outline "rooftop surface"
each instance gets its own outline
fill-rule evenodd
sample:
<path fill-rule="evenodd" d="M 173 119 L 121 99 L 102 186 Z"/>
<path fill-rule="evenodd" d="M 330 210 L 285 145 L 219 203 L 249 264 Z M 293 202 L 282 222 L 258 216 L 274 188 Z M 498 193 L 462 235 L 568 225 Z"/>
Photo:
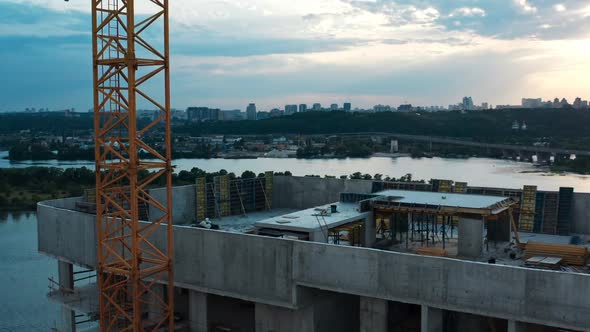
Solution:
<path fill-rule="evenodd" d="M 258 221 L 290 213 L 297 210 L 291 209 L 286 209 L 273 209 L 265 211 L 261 211 L 246 213 L 248 214 L 227 216 L 220 219 L 218 218 L 214 218 L 210 219 L 211 222 L 219 226 L 221 230 L 240 233 L 250 231 L 255 229 L 254 225 Z"/>
<path fill-rule="evenodd" d="M 385 196 L 392 198 L 392 201 L 404 204 L 418 204 L 439 206 L 456 207 L 479 209 L 484 209 L 509 199 L 509 198 L 501 196 L 493 196 L 466 194 L 431 192 L 413 191 L 397 190 L 386 190 L 375 194 Z"/>
<path fill-rule="evenodd" d="M 312 232 L 327 228 L 331 228 L 343 225 L 366 218 L 369 213 L 365 212 L 364 213 L 358 212 L 358 203 L 346 203 L 338 202 L 295 212 L 259 221 L 254 224 L 258 228 L 266 228 L 295 231 L 304 232 Z M 337 205 L 337 213 L 330 213 L 330 205 Z M 328 211 L 328 215 L 320 216 L 322 210 Z"/>

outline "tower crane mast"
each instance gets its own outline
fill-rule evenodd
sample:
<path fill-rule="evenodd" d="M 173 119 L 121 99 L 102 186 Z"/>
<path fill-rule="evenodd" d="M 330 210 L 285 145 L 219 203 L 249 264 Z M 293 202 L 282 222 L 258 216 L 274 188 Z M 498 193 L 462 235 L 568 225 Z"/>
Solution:
<path fill-rule="evenodd" d="M 174 331 L 173 289 L 173 267 L 171 134 L 168 0 L 92 0 L 92 28 L 94 120 L 96 177 L 98 279 L 100 303 L 100 331 Z M 148 122 L 138 122 L 138 106 L 157 110 L 156 115 Z M 166 186 L 165 195 L 156 195 L 148 189 L 155 185 Z"/>

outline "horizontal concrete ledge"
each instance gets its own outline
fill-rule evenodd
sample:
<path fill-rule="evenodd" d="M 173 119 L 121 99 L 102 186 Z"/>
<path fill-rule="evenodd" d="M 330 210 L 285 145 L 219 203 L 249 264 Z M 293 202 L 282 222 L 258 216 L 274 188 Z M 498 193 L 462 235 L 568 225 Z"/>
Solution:
<path fill-rule="evenodd" d="M 175 284 L 194 290 L 294 309 L 305 302 L 306 287 L 356 295 L 416 304 L 469 313 L 578 330 L 590 330 L 590 302 L 586 296 L 590 291 L 590 275 L 548 271 L 478 263 L 447 258 L 428 257 L 363 248 L 332 245 L 176 226 L 174 230 L 175 252 Z M 95 216 L 52 206 L 42 203 L 38 205 L 39 252 L 90 268 L 96 265 Z M 153 234 L 153 242 L 158 246 L 163 245 L 164 233 L 162 228 Z"/>

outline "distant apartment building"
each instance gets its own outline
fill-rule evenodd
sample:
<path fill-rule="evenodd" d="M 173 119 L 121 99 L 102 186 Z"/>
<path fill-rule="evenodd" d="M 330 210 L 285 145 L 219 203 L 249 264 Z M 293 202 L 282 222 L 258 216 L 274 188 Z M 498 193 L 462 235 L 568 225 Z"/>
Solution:
<path fill-rule="evenodd" d="M 190 122 L 216 121 L 220 120 L 220 109 L 213 109 L 206 107 L 189 107 L 186 112 L 189 123 Z"/>
<path fill-rule="evenodd" d="M 475 109 L 474 104 L 472 97 L 464 97 L 462 103 L 463 110 L 473 110 Z"/>
<path fill-rule="evenodd" d="M 257 120 L 257 113 L 256 106 L 254 103 L 250 103 L 247 107 L 246 112 L 247 120 Z"/>
<path fill-rule="evenodd" d="M 576 109 L 581 110 L 579 109 L 584 109 L 588 108 L 588 102 L 587 100 L 583 100 L 579 97 L 577 97 L 572 105 L 574 109 Z"/>
<path fill-rule="evenodd" d="M 314 103 L 312 107 L 312 110 L 315 111 L 321 111 L 322 109 L 322 107 L 320 103 Z"/>
<path fill-rule="evenodd" d="M 350 112 L 352 108 L 351 105 L 352 104 L 348 102 L 343 104 L 343 108 L 345 112 Z"/>
<path fill-rule="evenodd" d="M 375 105 L 373 108 L 374 112 L 391 112 L 391 107 L 388 105 L 384 105 L 378 104 L 380 105 Z"/>
<path fill-rule="evenodd" d="M 225 110 L 221 111 L 221 120 L 226 121 L 239 121 L 244 119 L 244 116 L 241 110 Z"/>
<path fill-rule="evenodd" d="M 523 98 L 521 104 L 523 108 L 540 108 L 544 106 L 541 98 Z"/>
<path fill-rule="evenodd" d="M 262 112 L 258 112 L 256 116 L 257 120 L 262 120 L 270 118 L 270 113 L 268 112 L 264 112 L 260 111 Z"/>
<path fill-rule="evenodd" d="M 299 111 L 300 113 L 305 112 L 307 112 L 307 105 L 305 104 L 300 104 L 299 107 Z"/>
<path fill-rule="evenodd" d="M 285 108 L 285 115 L 291 115 L 297 113 L 298 107 L 297 105 L 286 105 Z"/>
<path fill-rule="evenodd" d="M 481 107 L 483 110 L 487 110 L 491 108 L 490 107 L 488 103 L 487 102 L 483 102 L 481 106 Z"/>
<path fill-rule="evenodd" d="M 275 108 L 270 111 L 270 116 L 271 118 L 278 117 L 282 116 L 284 112 L 279 109 Z"/>
<path fill-rule="evenodd" d="M 333 111 L 337 111 L 338 109 L 338 104 L 334 104 L 336 103 L 332 104 L 331 103 L 330 110 Z"/>
<path fill-rule="evenodd" d="M 400 112 L 409 112 L 413 111 L 413 107 L 412 104 L 402 104 L 396 109 Z"/>

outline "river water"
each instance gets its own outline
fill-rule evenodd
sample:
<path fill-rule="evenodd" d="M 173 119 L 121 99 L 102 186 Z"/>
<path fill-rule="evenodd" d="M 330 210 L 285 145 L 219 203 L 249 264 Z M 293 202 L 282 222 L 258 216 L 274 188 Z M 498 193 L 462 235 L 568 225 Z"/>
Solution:
<path fill-rule="evenodd" d="M 37 221 L 35 213 L 31 212 L 21 213 L 14 212 L 12 213 L 0 212 L 0 331 L 49 331 L 51 327 L 59 326 L 60 308 L 57 304 L 50 302 L 46 297 L 48 290 L 48 277 L 57 277 L 57 264 L 55 260 L 41 255 L 37 252 Z"/>
<path fill-rule="evenodd" d="M 301 176 L 308 175 L 331 175 L 336 176 L 349 175 L 357 171 L 373 175 L 377 173 L 398 178 L 408 173 L 412 174 L 414 179 L 421 179 L 428 180 L 434 178 L 447 179 L 466 182 L 473 186 L 520 188 L 524 185 L 537 185 L 540 190 L 556 190 L 560 187 L 574 187 L 577 192 L 590 192 L 590 177 L 573 174 L 558 175 L 542 171 L 530 163 L 481 158 L 460 159 L 432 158 L 413 159 L 408 157 L 396 158 L 373 157 L 371 158 L 322 159 L 275 159 L 269 158 L 228 160 L 224 159 L 178 159 L 173 161 L 176 171 L 187 170 L 197 167 L 209 172 L 214 172 L 223 169 L 240 175 L 243 171 L 248 170 L 258 173 L 266 171 L 289 171 L 295 175 Z M 7 156 L 7 152 L 0 152 L 0 168 L 40 166 L 68 168 L 69 167 L 83 167 L 94 168 L 94 163 L 90 161 L 56 161 L 22 162 L 14 163 L 2 158 Z"/>

